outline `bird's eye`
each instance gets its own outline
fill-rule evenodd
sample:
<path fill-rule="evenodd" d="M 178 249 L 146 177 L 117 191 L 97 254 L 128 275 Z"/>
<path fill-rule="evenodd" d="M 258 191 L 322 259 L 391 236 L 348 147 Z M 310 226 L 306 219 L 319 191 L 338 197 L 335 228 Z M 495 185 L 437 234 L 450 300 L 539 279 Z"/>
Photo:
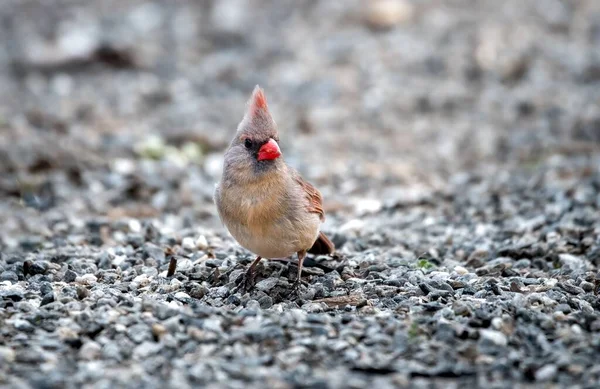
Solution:
<path fill-rule="evenodd" d="M 250 149 L 251 148 L 253 144 L 252 140 L 248 139 L 245 139 L 244 144 L 244 146 L 248 149 Z"/>

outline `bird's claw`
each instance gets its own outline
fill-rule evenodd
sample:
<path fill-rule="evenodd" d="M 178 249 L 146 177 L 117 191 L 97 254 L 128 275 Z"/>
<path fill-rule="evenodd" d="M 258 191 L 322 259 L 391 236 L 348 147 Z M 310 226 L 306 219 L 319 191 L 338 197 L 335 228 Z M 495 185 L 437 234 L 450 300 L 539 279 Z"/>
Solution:
<path fill-rule="evenodd" d="M 288 298 L 293 295 L 295 294 L 298 299 L 301 297 L 300 290 L 300 286 L 302 285 L 302 281 L 299 279 L 297 279 L 291 286 L 289 293 L 286 296 L 286 298 Z"/>
<path fill-rule="evenodd" d="M 240 291 L 243 293 L 249 292 L 254 286 L 255 282 L 255 275 L 254 271 L 248 270 L 243 274 L 242 278 L 235 291 L 235 292 Z"/>

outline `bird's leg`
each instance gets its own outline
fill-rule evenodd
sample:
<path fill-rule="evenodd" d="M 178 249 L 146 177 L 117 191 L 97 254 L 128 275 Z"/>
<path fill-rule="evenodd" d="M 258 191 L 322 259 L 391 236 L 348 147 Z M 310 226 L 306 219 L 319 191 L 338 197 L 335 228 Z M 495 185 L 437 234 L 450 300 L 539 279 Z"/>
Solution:
<path fill-rule="evenodd" d="M 243 292 L 246 292 L 250 290 L 254 285 L 255 273 L 255 269 L 258 264 L 262 258 L 258 255 L 257 257 L 248 268 L 243 278 L 242 283 L 242 288 Z"/>
<path fill-rule="evenodd" d="M 306 256 L 306 250 L 302 250 L 304 251 L 300 251 L 297 253 L 298 259 L 298 269 L 297 276 L 296 280 L 292 286 L 291 290 L 290 295 L 295 292 L 298 296 L 299 294 L 299 290 L 301 282 L 301 277 L 303 265 L 303 262 Z"/>

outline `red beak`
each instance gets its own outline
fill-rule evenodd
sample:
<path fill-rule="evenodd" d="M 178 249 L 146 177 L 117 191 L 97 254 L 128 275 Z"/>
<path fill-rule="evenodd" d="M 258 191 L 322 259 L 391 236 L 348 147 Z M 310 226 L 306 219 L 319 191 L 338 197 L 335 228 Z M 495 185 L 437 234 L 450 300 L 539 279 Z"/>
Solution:
<path fill-rule="evenodd" d="M 257 159 L 258 161 L 269 160 L 273 160 L 281 156 L 281 152 L 279 147 L 277 143 L 274 139 L 270 139 L 267 143 L 263 144 L 259 150 Z"/>

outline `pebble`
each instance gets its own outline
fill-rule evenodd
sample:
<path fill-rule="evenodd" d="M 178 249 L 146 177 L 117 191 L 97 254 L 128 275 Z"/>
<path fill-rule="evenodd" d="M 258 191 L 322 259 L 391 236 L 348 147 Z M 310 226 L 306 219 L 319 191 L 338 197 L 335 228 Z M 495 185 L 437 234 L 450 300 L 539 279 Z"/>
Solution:
<path fill-rule="evenodd" d="M 99 344 L 93 341 L 88 341 L 83 344 L 79 351 L 79 356 L 82 360 L 91 361 L 97 359 L 101 356 L 102 348 Z"/>
<path fill-rule="evenodd" d="M 278 283 L 280 279 L 272 277 L 274 278 L 268 278 L 260 281 L 254 286 L 259 290 L 260 290 L 264 292 L 267 292 L 274 288 Z"/>
<path fill-rule="evenodd" d="M 200 250 L 204 250 L 208 249 L 208 242 L 205 236 L 204 235 L 200 235 L 197 239 L 195 243 L 196 248 Z"/>
<path fill-rule="evenodd" d="M 16 273 L 12 271 L 5 271 L 0 274 L 0 281 L 10 281 L 14 283 L 18 282 L 18 277 Z"/>
<path fill-rule="evenodd" d="M 133 288 L 140 288 L 144 287 L 150 283 L 150 280 L 147 274 L 142 274 L 138 276 L 137 276 L 133 279 L 131 284 Z"/>
<path fill-rule="evenodd" d="M 3 346 L 0 346 L 0 362 L 5 363 L 7 364 L 12 363 L 15 361 L 16 355 L 15 351 L 11 348 Z"/>
<path fill-rule="evenodd" d="M 187 293 L 183 292 L 178 292 L 174 294 L 174 297 L 178 300 L 182 301 L 183 302 L 187 302 L 190 300 L 190 296 Z"/>
<path fill-rule="evenodd" d="M 365 224 L 366 223 L 362 220 L 358 219 L 354 219 L 347 222 L 340 227 L 339 230 L 342 233 L 356 233 L 360 232 L 363 228 Z"/>
<path fill-rule="evenodd" d="M 18 289 L 0 289 L 0 299 L 6 300 L 19 301 L 23 300 L 24 296 L 24 294 L 22 290 Z"/>
<path fill-rule="evenodd" d="M 546 365 L 542 367 L 535 372 L 535 380 L 539 382 L 545 382 L 553 380 L 557 374 L 558 369 L 556 365 L 552 364 L 548 365 Z"/>
<path fill-rule="evenodd" d="M 182 239 L 182 247 L 187 250 L 190 251 L 194 250 L 196 247 L 194 240 L 190 237 L 186 237 Z"/>
<path fill-rule="evenodd" d="M 508 342 L 506 336 L 502 333 L 498 331 L 492 330 L 481 330 L 480 333 L 482 339 L 487 340 L 498 346 L 505 347 L 507 346 Z"/>
<path fill-rule="evenodd" d="M 77 279 L 77 273 L 71 270 L 67 270 L 64 275 L 63 280 L 63 281 L 68 283 L 73 282 Z"/>
<path fill-rule="evenodd" d="M 40 304 L 40 306 L 43 306 L 51 303 L 55 301 L 55 296 L 53 292 L 50 292 L 44 295 Z"/>
<path fill-rule="evenodd" d="M 84 275 L 76 277 L 75 281 L 83 285 L 89 285 L 89 286 L 93 285 L 97 283 L 97 278 L 95 275 L 91 274 L 84 274 Z"/>
<path fill-rule="evenodd" d="M 14 321 L 13 325 L 15 329 L 22 332 L 31 333 L 35 331 L 35 329 L 32 324 L 28 321 L 26 320 L 18 319 Z"/>
<path fill-rule="evenodd" d="M 412 4 L 404 0 L 370 0 L 366 2 L 366 20 L 369 25 L 375 28 L 388 29 L 402 23 L 405 23 L 412 20 L 415 12 Z"/>

